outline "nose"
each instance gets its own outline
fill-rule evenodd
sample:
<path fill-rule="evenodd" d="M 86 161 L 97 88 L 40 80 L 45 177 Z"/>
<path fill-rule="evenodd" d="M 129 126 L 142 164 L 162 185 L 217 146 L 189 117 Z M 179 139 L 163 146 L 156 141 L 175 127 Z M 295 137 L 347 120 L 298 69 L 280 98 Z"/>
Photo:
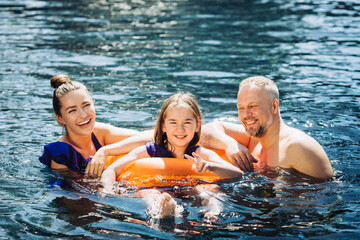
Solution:
<path fill-rule="evenodd" d="M 247 107 L 245 107 L 243 113 L 244 111 L 244 116 L 246 117 L 250 115 L 252 115 L 252 114 L 251 110 Z"/>
<path fill-rule="evenodd" d="M 178 127 L 179 132 L 180 131 L 184 131 L 184 129 L 185 129 L 183 124 L 179 124 Z"/>
<path fill-rule="evenodd" d="M 83 117 L 87 116 L 87 112 L 83 109 L 81 107 L 80 111 L 80 115 Z"/>

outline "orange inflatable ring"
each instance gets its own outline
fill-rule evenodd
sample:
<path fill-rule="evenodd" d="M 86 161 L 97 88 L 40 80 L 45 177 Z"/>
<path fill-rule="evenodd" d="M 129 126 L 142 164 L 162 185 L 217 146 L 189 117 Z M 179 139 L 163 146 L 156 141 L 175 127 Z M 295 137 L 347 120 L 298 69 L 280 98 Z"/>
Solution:
<path fill-rule="evenodd" d="M 121 173 L 117 177 L 117 181 L 122 181 L 124 184 L 141 187 L 162 187 L 185 186 L 194 186 L 200 183 L 205 183 L 222 180 L 223 179 L 212 173 L 198 173 L 192 169 L 192 163 L 188 159 L 170 158 L 145 158 L 137 160 L 124 167 Z M 108 158 L 105 167 L 106 167 L 124 155 L 120 155 L 118 156 L 113 156 Z M 213 150 L 216 152 L 224 159 L 228 160 L 225 155 L 224 151 Z"/>

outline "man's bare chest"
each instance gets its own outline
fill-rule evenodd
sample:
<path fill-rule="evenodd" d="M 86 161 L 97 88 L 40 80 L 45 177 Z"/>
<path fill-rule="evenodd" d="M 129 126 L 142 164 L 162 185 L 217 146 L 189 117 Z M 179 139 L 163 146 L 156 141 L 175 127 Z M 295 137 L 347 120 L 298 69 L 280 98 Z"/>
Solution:
<path fill-rule="evenodd" d="M 258 142 L 249 147 L 249 150 L 252 154 L 259 162 L 257 163 L 255 167 L 259 169 L 261 169 L 265 167 L 274 167 L 291 168 L 290 161 L 286 158 L 286 153 L 282 147 L 278 144 L 270 148 L 266 149 L 265 149 L 261 146 L 260 142 Z"/>

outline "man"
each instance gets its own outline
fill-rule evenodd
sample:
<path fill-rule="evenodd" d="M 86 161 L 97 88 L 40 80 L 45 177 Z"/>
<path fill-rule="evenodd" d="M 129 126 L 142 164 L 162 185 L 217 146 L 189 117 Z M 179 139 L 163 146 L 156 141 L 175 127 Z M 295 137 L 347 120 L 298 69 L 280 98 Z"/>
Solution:
<path fill-rule="evenodd" d="M 203 134 L 202 144 L 206 147 L 225 150 L 227 155 L 234 165 L 238 165 L 243 171 L 254 171 L 253 163 L 255 163 L 255 168 L 274 167 L 291 168 L 308 175 L 320 179 L 330 179 L 333 173 L 330 162 L 325 152 L 319 143 L 308 135 L 297 129 L 287 126 L 283 121 L 280 114 L 279 105 L 279 94 L 278 89 L 274 82 L 267 78 L 260 76 L 247 78 L 240 83 L 238 95 L 238 115 L 242 125 L 230 123 L 216 122 L 207 124 L 203 128 Z"/>

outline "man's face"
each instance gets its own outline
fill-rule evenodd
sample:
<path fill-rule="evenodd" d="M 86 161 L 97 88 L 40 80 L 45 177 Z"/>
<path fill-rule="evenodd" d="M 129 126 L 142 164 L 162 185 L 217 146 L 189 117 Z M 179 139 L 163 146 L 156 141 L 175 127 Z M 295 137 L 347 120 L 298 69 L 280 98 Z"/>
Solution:
<path fill-rule="evenodd" d="M 239 118 L 242 124 L 245 128 L 247 132 L 250 136 L 258 137 L 259 138 L 264 136 L 268 128 L 273 121 L 272 110 L 271 106 L 272 104 L 270 97 L 266 94 L 265 90 L 262 86 L 250 85 L 241 88 L 238 93 L 238 112 Z"/>

